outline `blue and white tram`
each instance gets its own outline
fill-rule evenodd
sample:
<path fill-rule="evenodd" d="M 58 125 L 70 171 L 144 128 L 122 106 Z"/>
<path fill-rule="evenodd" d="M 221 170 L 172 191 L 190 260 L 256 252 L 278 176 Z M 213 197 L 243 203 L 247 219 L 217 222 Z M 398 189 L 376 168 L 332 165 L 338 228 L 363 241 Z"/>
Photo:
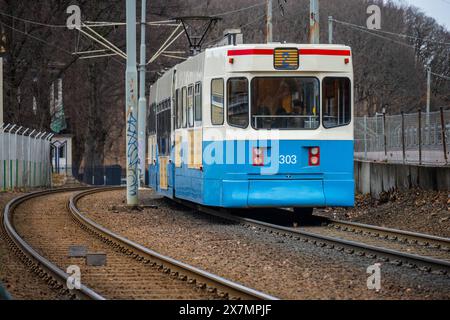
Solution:
<path fill-rule="evenodd" d="M 248 44 L 210 48 L 167 71 L 150 89 L 150 107 L 148 122 L 148 168 L 149 186 L 166 197 L 182 199 L 208 206 L 235 208 L 268 207 L 293 207 L 297 212 L 311 213 L 313 207 L 338 206 L 354 206 L 353 143 L 353 72 L 351 48 L 339 45 Z"/>

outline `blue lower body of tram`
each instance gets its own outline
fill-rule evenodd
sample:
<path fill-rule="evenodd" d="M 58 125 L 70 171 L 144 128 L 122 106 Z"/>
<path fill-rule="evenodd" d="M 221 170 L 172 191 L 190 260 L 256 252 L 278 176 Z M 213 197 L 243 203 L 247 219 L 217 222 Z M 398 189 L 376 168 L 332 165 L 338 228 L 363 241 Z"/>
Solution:
<path fill-rule="evenodd" d="M 264 146 L 258 145 L 256 141 L 203 142 L 203 164 L 201 168 L 189 168 L 187 164 L 182 163 L 180 168 L 175 166 L 174 149 L 172 149 L 169 162 L 166 169 L 167 183 L 162 189 L 160 184 L 161 176 L 159 159 L 149 167 L 149 185 L 161 195 L 171 198 L 177 198 L 208 206 L 233 208 L 272 207 L 350 207 L 354 204 L 353 141 L 319 140 L 320 141 L 284 140 L 274 145 L 268 144 Z M 256 147 L 263 149 L 264 166 L 254 165 L 251 150 Z M 320 163 L 314 166 L 310 164 L 309 152 L 312 147 L 320 147 Z M 240 146 L 248 150 L 243 158 L 238 152 L 229 150 L 239 150 Z M 186 145 L 182 144 L 182 153 L 186 151 Z M 274 158 L 278 161 L 268 161 Z"/>

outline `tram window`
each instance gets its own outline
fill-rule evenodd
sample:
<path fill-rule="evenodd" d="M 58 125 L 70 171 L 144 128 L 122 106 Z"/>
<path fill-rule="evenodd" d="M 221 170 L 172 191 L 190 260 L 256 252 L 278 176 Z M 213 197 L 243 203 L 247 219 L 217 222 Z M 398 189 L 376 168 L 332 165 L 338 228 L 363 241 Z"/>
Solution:
<path fill-rule="evenodd" d="M 181 93 L 180 89 L 177 89 L 176 92 L 176 128 L 178 129 L 182 127 L 182 100 Z"/>
<path fill-rule="evenodd" d="M 63 145 L 59 147 L 59 158 L 65 158 L 65 146 Z"/>
<path fill-rule="evenodd" d="M 213 125 L 223 125 L 224 123 L 224 79 L 215 79 L 211 81 L 211 119 Z"/>
<path fill-rule="evenodd" d="M 182 89 L 182 124 L 183 128 L 186 128 L 187 126 L 187 89 L 188 88 L 184 87 Z"/>
<path fill-rule="evenodd" d="M 168 156 L 170 153 L 170 134 L 171 130 L 170 126 L 170 117 L 171 113 L 169 109 L 157 113 L 157 136 L 158 152 L 160 156 Z"/>
<path fill-rule="evenodd" d="M 230 125 L 242 128 L 247 128 L 249 123 L 249 97 L 248 80 L 245 78 L 232 78 L 228 80 L 227 87 L 227 108 L 228 122 Z"/>
<path fill-rule="evenodd" d="M 194 125 L 194 86 L 192 85 L 191 84 L 188 88 L 187 108 L 188 120 L 189 127 L 193 127 Z"/>
<path fill-rule="evenodd" d="M 149 134 L 154 134 L 156 131 L 156 104 L 154 103 L 152 103 L 149 108 L 148 116 L 148 120 L 147 118 L 148 125 L 147 130 Z"/>
<path fill-rule="evenodd" d="M 201 88 L 201 84 L 199 81 L 195 86 L 194 109 L 195 107 L 195 121 L 202 121 L 202 101 L 201 96 L 202 92 Z"/>
<path fill-rule="evenodd" d="M 251 87 L 252 92 L 251 121 L 252 126 L 256 129 L 289 129 L 293 130 L 308 129 L 318 129 L 320 120 L 320 101 L 319 97 L 320 87 L 318 78 L 309 77 L 257 77 L 252 80 Z"/>
<path fill-rule="evenodd" d="M 331 128 L 349 124 L 351 120 L 351 93 L 350 80 L 347 78 L 334 78 L 329 77 L 324 79 L 322 84 L 323 88 L 323 124 L 325 128 Z"/>

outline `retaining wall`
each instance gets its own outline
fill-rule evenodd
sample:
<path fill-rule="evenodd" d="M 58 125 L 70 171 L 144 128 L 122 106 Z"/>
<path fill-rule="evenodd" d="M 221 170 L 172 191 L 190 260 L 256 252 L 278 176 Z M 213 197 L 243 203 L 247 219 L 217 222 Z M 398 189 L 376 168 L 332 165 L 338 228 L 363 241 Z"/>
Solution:
<path fill-rule="evenodd" d="M 440 167 L 422 166 L 403 164 L 379 163 L 357 160 L 354 165 L 356 189 L 358 193 L 366 194 L 370 194 L 377 199 L 381 193 L 396 189 L 401 190 L 405 190 L 417 187 L 428 190 L 450 191 L 450 167 Z"/>

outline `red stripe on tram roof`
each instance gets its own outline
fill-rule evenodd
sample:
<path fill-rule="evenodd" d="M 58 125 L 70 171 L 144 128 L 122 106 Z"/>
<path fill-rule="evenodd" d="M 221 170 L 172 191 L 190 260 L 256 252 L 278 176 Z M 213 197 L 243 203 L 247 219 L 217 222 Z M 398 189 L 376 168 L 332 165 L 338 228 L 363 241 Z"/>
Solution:
<path fill-rule="evenodd" d="M 337 56 L 351 56 L 351 50 L 327 49 L 299 49 L 299 55 L 316 55 Z M 238 49 L 236 50 L 228 50 L 228 56 L 233 56 L 254 55 L 274 55 L 274 49 Z"/>
<path fill-rule="evenodd" d="M 239 50 L 229 50 L 228 52 L 228 56 L 251 55 L 272 55 L 274 54 L 274 50 L 272 49 L 241 49 Z"/>
<path fill-rule="evenodd" d="M 300 55 L 321 55 L 340 56 L 351 56 L 351 51 L 349 50 L 345 50 L 325 49 L 300 49 L 299 52 Z"/>

